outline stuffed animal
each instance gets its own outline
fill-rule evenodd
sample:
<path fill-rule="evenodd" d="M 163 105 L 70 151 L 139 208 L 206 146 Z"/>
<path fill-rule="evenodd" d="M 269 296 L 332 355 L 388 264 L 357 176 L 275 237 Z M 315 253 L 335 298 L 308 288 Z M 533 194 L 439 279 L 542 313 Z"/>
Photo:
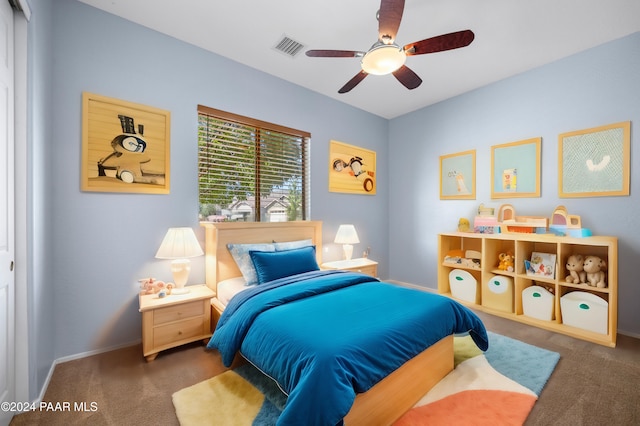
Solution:
<path fill-rule="evenodd" d="M 458 228 L 457 228 L 459 232 L 469 232 L 470 230 L 470 222 L 468 219 L 464 218 L 460 218 L 458 224 Z"/>
<path fill-rule="evenodd" d="M 568 258 L 565 266 L 569 273 L 566 277 L 566 283 L 580 284 L 586 282 L 586 273 L 584 270 L 584 257 L 579 254 L 575 254 L 577 255 L 572 255 Z"/>
<path fill-rule="evenodd" d="M 512 254 L 508 252 L 504 253 L 500 253 L 499 256 L 499 260 L 498 269 L 510 272 L 514 272 L 514 259 Z"/>
<path fill-rule="evenodd" d="M 154 278 L 147 278 L 138 280 L 141 285 L 142 294 L 155 294 L 160 292 L 160 291 L 165 289 L 165 282 L 158 280 Z M 166 296 L 166 291 L 165 294 Z"/>
<path fill-rule="evenodd" d="M 602 259 L 596 256 L 587 256 L 584 261 L 583 268 L 586 273 L 586 283 L 590 286 L 601 288 L 606 288 L 606 275 L 604 271 L 606 268 L 606 262 Z"/>

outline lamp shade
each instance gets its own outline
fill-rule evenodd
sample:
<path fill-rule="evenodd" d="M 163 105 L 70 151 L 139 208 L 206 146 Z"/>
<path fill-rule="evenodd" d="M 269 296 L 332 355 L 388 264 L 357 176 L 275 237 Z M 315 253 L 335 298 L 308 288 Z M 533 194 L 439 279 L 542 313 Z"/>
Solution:
<path fill-rule="evenodd" d="M 350 224 L 344 224 L 340 225 L 334 241 L 337 244 L 356 244 L 360 242 L 354 225 Z"/>
<path fill-rule="evenodd" d="M 193 229 L 189 227 L 179 227 L 177 228 L 170 228 L 167 232 L 155 256 L 156 258 L 163 259 L 184 259 L 199 256 L 204 254 L 202 249 L 198 242 Z"/>

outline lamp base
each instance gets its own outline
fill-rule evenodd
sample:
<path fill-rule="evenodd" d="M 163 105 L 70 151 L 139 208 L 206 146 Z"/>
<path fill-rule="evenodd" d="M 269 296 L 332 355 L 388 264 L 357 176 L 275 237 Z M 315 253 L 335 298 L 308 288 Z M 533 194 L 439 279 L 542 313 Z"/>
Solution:
<path fill-rule="evenodd" d="M 177 259 L 172 261 L 171 265 L 175 286 L 172 290 L 172 294 L 184 294 L 189 293 L 189 289 L 185 287 L 186 283 L 187 283 L 190 271 L 190 259 Z"/>
<path fill-rule="evenodd" d="M 352 259 L 353 249 L 353 245 L 349 244 L 345 244 L 343 245 L 343 249 L 345 260 L 347 260 L 348 261 Z"/>
<path fill-rule="evenodd" d="M 186 294 L 190 292 L 190 290 L 188 287 L 176 288 L 173 288 L 171 292 L 172 295 L 179 295 Z"/>

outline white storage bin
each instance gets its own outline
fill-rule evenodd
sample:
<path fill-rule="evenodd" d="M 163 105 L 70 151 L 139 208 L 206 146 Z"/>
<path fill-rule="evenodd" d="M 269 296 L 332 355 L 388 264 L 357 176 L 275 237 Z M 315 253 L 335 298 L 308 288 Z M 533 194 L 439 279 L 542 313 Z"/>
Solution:
<path fill-rule="evenodd" d="M 467 271 L 458 269 L 454 269 L 449 274 L 449 282 L 452 296 L 455 298 L 472 303 L 477 303 L 477 280 Z"/>
<path fill-rule="evenodd" d="M 523 314 L 527 316 L 538 319 L 550 321 L 553 319 L 554 313 L 554 295 L 543 287 L 534 285 L 526 288 L 522 291 Z"/>
<path fill-rule="evenodd" d="M 608 302 L 600 297 L 591 293 L 578 291 L 574 291 L 566 294 L 561 297 L 562 320 L 564 324 L 583 329 L 603 334 L 607 334 L 608 328 Z"/>
<path fill-rule="evenodd" d="M 510 277 L 499 275 L 493 275 L 486 283 L 486 288 L 483 288 L 482 305 L 494 309 L 506 312 L 513 312 L 513 289 L 514 287 L 512 278 Z"/>

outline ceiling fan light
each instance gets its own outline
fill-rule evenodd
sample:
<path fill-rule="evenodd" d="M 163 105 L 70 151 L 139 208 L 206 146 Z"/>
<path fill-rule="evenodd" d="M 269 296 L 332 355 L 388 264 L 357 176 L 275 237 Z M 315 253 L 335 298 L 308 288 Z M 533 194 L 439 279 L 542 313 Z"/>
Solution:
<path fill-rule="evenodd" d="M 382 44 L 373 48 L 366 53 L 361 62 L 362 69 L 369 74 L 380 75 L 385 75 L 393 72 L 403 66 L 406 60 L 406 53 L 395 44 L 387 45 Z"/>

